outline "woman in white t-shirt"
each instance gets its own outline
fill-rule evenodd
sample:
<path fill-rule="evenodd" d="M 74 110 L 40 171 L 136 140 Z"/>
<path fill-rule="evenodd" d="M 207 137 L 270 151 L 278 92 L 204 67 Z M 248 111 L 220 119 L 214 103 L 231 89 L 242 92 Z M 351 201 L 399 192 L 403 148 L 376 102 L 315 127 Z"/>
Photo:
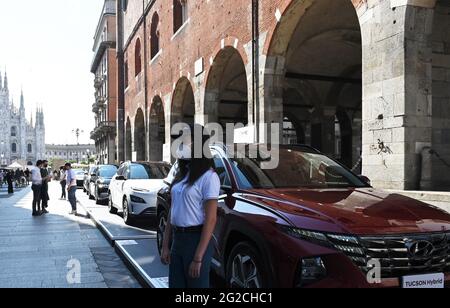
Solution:
<path fill-rule="evenodd" d="M 172 202 L 168 225 L 165 232 L 161 259 L 164 264 L 170 264 L 169 279 L 170 288 L 210 288 L 209 278 L 213 249 L 211 242 L 217 219 L 218 198 L 220 191 L 220 180 L 214 169 L 214 164 L 211 153 L 204 153 L 210 149 L 206 145 L 209 139 L 208 135 L 202 134 L 199 138 L 199 145 L 204 149 L 200 158 L 193 158 L 194 146 L 191 140 L 196 140 L 191 133 L 177 151 L 178 161 L 178 169 L 171 188 L 171 196 Z M 205 132 L 203 127 L 197 125 L 195 131 Z M 169 245 L 172 238 L 173 242 L 171 249 Z M 194 132 L 194 126 L 188 130 Z M 186 129 L 183 135 L 186 136 Z"/>

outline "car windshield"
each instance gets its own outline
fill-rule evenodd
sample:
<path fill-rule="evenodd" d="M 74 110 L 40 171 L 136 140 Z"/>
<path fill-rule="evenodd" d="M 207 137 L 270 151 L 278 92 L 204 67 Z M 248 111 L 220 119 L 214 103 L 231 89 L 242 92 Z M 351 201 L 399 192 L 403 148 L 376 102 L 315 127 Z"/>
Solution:
<path fill-rule="evenodd" d="M 130 167 L 130 174 L 129 179 L 165 179 L 170 171 L 170 166 L 162 164 L 132 164 Z"/>
<path fill-rule="evenodd" d="M 116 173 L 118 168 L 116 166 L 112 166 L 112 165 L 110 166 L 101 166 L 99 169 L 99 176 L 101 177 L 108 178 L 112 178 Z"/>
<path fill-rule="evenodd" d="M 368 187 L 363 181 L 336 162 L 326 156 L 310 151 L 306 151 L 295 149 L 280 149 L 276 151 L 272 151 L 272 155 L 279 155 L 279 165 L 274 169 L 262 169 L 261 165 L 265 160 L 261 158 L 257 159 L 243 158 L 232 159 L 233 166 L 239 185 L 242 189 L 262 189 L 285 188 L 319 188 L 317 189 L 330 188 Z M 239 157 L 245 156 L 241 154 Z"/>
<path fill-rule="evenodd" d="M 78 175 L 84 175 L 85 173 L 85 171 L 80 169 L 78 169 L 74 170 L 75 174 Z"/>

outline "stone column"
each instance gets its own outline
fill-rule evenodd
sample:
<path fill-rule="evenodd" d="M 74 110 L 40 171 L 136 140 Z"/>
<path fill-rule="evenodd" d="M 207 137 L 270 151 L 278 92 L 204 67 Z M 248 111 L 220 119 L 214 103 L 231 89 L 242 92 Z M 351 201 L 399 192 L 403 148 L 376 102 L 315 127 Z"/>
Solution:
<path fill-rule="evenodd" d="M 362 31 L 363 57 L 363 173 L 371 179 L 374 186 L 381 188 L 406 189 L 417 189 L 419 185 L 420 153 L 423 148 L 431 144 L 431 50 L 428 39 L 431 32 L 430 19 L 431 10 L 429 1 L 422 0 L 378 0 L 361 7 L 358 12 Z"/>

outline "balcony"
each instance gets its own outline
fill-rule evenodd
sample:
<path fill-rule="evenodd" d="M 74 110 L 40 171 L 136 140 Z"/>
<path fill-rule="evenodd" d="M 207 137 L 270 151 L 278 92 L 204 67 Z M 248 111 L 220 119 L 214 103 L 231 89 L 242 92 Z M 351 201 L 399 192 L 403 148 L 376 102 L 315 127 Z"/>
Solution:
<path fill-rule="evenodd" d="M 99 123 L 95 129 L 91 132 L 91 139 L 96 140 L 100 139 L 101 138 L 106 135 L 114 134 L 115 132 L 116 127 L 116 123 L 112 121 L 104 121 Z"/>
<path fill-rule="evenodd" d="M 98 113 L 100 109 L 103 109 L 105 107 L 106 99 L 105 97 L 100 95 L 96 95 L 96 100 L 92 107 L 92 111 L 95 113 Z"/>
<path fill-rule="evenodd" d="M 96 89 L 97 89 L 101 88 L 105 79 L 105 77 L 103 76 L 96 76 L 94 80 L 94 85 Z"/>

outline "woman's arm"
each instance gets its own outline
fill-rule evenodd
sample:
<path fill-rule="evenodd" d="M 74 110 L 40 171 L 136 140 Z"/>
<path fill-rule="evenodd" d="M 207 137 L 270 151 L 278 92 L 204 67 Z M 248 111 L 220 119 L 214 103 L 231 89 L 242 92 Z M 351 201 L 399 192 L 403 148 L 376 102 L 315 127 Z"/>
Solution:
<path fill-rule="evenodd" d="M 210 200 L 205 203 L 205 221 L 202 232 L 201 238 L 191 265 L 189 273 L 192 278 L 196 278 L 200 277 L 201 268 L 203 260 L 203 258 L 212 238 L 216 226 L 217 220 L 217 216 L 218 200 Z"/>
<path fill-rule="evenodd" d="M 172 235 L 172 226 L 170 222 L 171 213 L 169 210 L 168 218 L 163 240 L 161 255 L 161 262 L 166 265 L 170 265 L 170 247 L 169 247 Z"/>

